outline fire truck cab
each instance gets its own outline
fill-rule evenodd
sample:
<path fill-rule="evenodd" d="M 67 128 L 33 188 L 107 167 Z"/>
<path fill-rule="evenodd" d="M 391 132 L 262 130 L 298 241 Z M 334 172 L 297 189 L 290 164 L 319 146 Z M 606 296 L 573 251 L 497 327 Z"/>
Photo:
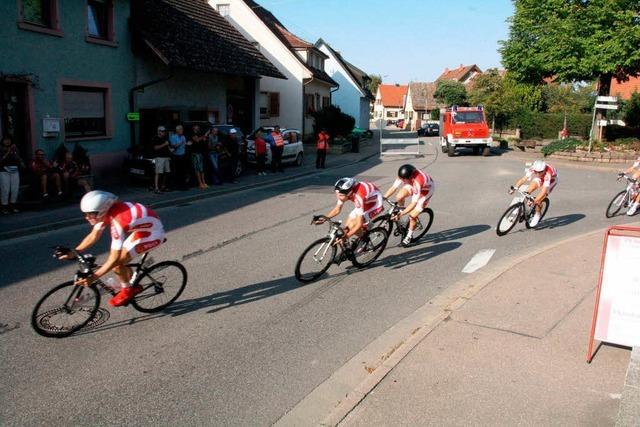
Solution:
<path fill-rule="evenodd" d="M 491 137 L 489 128 L 486 122 L 484 111 L 482 106 L 472 107 L 459 107 L 454 104 L 451 108 L 441 109 L 440 114 L 440 140 L 442 152 L 447 153 L 449 157 L 454 156 L 456 148 L 465 147 L 472 148 L 475 155 L 481 153 L 485 156 L 490 155 L 490 147 L 493 141 Z"/>

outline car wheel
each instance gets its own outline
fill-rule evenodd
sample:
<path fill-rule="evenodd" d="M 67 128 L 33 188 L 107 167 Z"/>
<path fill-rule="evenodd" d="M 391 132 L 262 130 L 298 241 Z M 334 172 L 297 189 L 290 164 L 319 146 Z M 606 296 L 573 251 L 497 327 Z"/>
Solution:
<path fill-rule="evenodd" d="M 448 157 L 453 157 L 455 154 L 455 146 L 454 146 L 449 143 L 447 143 L 447 153 Z"/>
<path fill-rule="evenodd" d="M 295 161 L 296 166 L 302 166 L 304 161 L 303 155 L 302 153 L 298 153 L 298 154 Z"/>

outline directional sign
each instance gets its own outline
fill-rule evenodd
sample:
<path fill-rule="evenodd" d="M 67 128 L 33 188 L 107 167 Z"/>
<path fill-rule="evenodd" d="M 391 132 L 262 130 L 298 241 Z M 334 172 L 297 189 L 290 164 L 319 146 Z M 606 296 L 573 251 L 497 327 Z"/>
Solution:
<path fill-rule="evenodd" d="M 127 120 L 131 122 L 138 121 L 140 121 L 140 113 L 138 112 L 131 112 L 127 113 Z"/>
<path fill-rule="evenodd" d="M 600 109 L 618 110 L 618 106 L 614 104 L 595 104 L 595 108 Z"/>
<path fill-rule="evenodd" d="M 598 102 L 607 102 L 616 103 L 618 99 L 614 96 L 598 96 L 596 100 Z"/>
<path fill-rule="evenodd" d="M 597 120 L 597 121 L 596 125 L 599 126 L 607 126 L 608 122 L 607 120 Z"/>

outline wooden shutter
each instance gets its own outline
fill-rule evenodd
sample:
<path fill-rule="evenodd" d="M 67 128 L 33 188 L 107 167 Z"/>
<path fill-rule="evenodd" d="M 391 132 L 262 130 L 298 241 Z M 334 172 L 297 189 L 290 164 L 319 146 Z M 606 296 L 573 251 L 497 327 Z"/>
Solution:
<path fill-rule="evenodd" d="M 269 93 L 269 113 L 270 117 L 275 117 L 279 116 L 279 93 L 277 92 L 273 92 Z"/>

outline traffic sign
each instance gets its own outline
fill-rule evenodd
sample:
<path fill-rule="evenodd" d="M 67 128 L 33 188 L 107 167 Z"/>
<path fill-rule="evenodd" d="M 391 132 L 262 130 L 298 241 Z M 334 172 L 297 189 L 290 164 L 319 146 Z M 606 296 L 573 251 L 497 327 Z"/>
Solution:
<path fill-rule="evenodd" d="M 596 99 L 597 102 L 607 102 L 616 103 L 618 99 L 617 97 L 613 96 L 598 96 Z"/>
<path fill-rule="evenodd" d="M 127 113 L 127 120 L 131 122 L 138 121 L 140 121 L 140 113 L 138 112 L 131 112 Z"/>
<path fill-rule="evenodd" d="M 595 104 L 595 108 L 598 109 L 602 109 L 617 110 L 618 108 L 618 106 L 614 104 Z"/>

